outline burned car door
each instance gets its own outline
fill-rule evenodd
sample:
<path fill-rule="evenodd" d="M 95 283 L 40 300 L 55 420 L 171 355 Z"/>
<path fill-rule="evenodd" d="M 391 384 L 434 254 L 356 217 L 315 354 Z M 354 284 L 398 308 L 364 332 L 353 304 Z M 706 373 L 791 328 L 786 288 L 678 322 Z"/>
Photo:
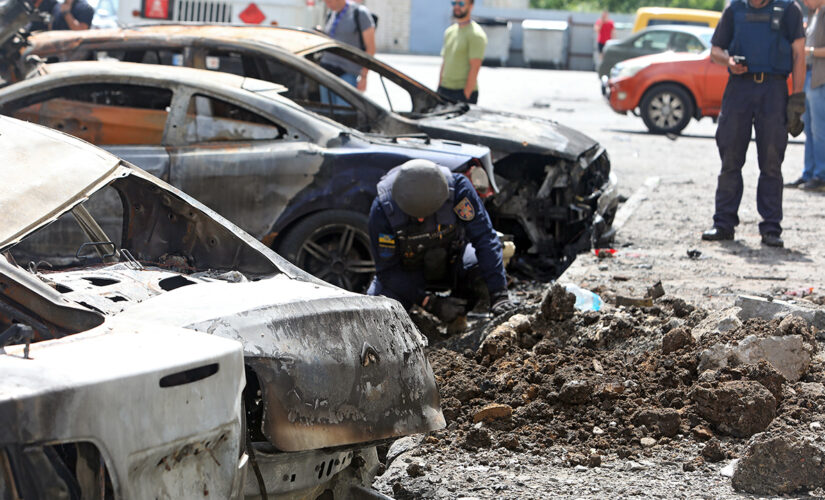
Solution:
<path fill-rule="evenodd" d="M 180 132 L 169 148 L 171 156 L 171 183 L 194 196 L 258 238 L 265 237 L 288 203 L 311 183 L 323 164 L 322 149 L 307 140 L 306 136 L 300 131 L 227 100 L 199 91 L 180 96 L 185 105 L 176 108 L 174 119 Z"/>

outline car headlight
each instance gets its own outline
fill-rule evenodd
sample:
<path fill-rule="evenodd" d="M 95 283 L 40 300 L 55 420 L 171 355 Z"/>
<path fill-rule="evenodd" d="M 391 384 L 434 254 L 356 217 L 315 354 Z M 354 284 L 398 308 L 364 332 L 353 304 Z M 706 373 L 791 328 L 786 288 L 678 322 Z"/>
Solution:
<path fill-rule="evenodd" d="M 624 63 L 618 63 L 611 69 L 610 76 L 611 79 L 618 78 L 623 78 L 635 76 L 640 71 L 648 67 L 650 63 L 639 63 L 628 62 Z"/>
<path fill-rule="evenodd" d="M 491 185 L 488 174 L 480 164 L 473 164 L 464 174 L 471 182 L 481 198 L 485 198 L 493 194 L 492 186 Z M 477 163 L 476 159 L 473 163 Z"/>

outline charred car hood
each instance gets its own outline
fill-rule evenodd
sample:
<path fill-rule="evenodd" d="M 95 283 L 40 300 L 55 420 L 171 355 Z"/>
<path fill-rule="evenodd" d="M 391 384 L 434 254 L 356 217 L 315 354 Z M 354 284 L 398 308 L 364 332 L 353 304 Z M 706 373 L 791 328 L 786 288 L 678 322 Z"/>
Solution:
<path fill-rule="evenodd" d="M 550 154 L 570 160 L 574 160 L 587 151 L 598 145 L 595 140 L 579 132 L 551 120 L 470 106 L 468 111 L 460 114 L 450 113 L 417 120 L 422 130 L 428 134 L 438 138 L 474 143 L 482 143 L 492 148 L 494 157 L 500 157 L 504 153 L 527 153 Z"/>
<path fill-rule="evenodd" d="M 434 430 L 444 426 L 436 384 L 424 352 L 426 341 L 396 301 L 351 293 L 331 286 L 295 280 L 283 275 L 257 281 L 248 281 L 239 274 L 181 276 L 166 269 L 150 268 L 139 270 L 118 263 L 109 267 L 43 275 L 65 292 L 64 297 L 124 320 L 185 328 L 241 341 L 244 346 L 246 361 L 260 381 L 264 411 L 262 432 L 275 447 L 283 451 L 297 451 L 360 443 Z"/>

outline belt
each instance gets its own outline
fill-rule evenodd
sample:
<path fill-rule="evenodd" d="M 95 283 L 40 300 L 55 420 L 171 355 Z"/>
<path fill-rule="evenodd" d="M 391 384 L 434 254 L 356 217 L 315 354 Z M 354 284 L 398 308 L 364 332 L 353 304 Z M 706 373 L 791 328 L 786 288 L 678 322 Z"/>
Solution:
<path fill-rule="evenodd" d="M 730 74 L 732 76 L 748 80 L 752 80 L 757 83 L 762 83 L 766 80 L 786 80 L 787 76 L 785 75 L 773 73 L 757 72 L 759 73 Z"/>

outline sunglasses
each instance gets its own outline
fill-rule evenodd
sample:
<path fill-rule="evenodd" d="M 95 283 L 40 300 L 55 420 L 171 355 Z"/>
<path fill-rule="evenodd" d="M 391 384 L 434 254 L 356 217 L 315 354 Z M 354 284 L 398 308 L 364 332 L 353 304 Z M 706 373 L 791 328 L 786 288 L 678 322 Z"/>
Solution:
<path fill-rule="evenodd" d="M 462 7 L 465 6 L 465 2 L 463 1 L 453 1 L 451 2 L 452 6 L 458 6 Z"/>

